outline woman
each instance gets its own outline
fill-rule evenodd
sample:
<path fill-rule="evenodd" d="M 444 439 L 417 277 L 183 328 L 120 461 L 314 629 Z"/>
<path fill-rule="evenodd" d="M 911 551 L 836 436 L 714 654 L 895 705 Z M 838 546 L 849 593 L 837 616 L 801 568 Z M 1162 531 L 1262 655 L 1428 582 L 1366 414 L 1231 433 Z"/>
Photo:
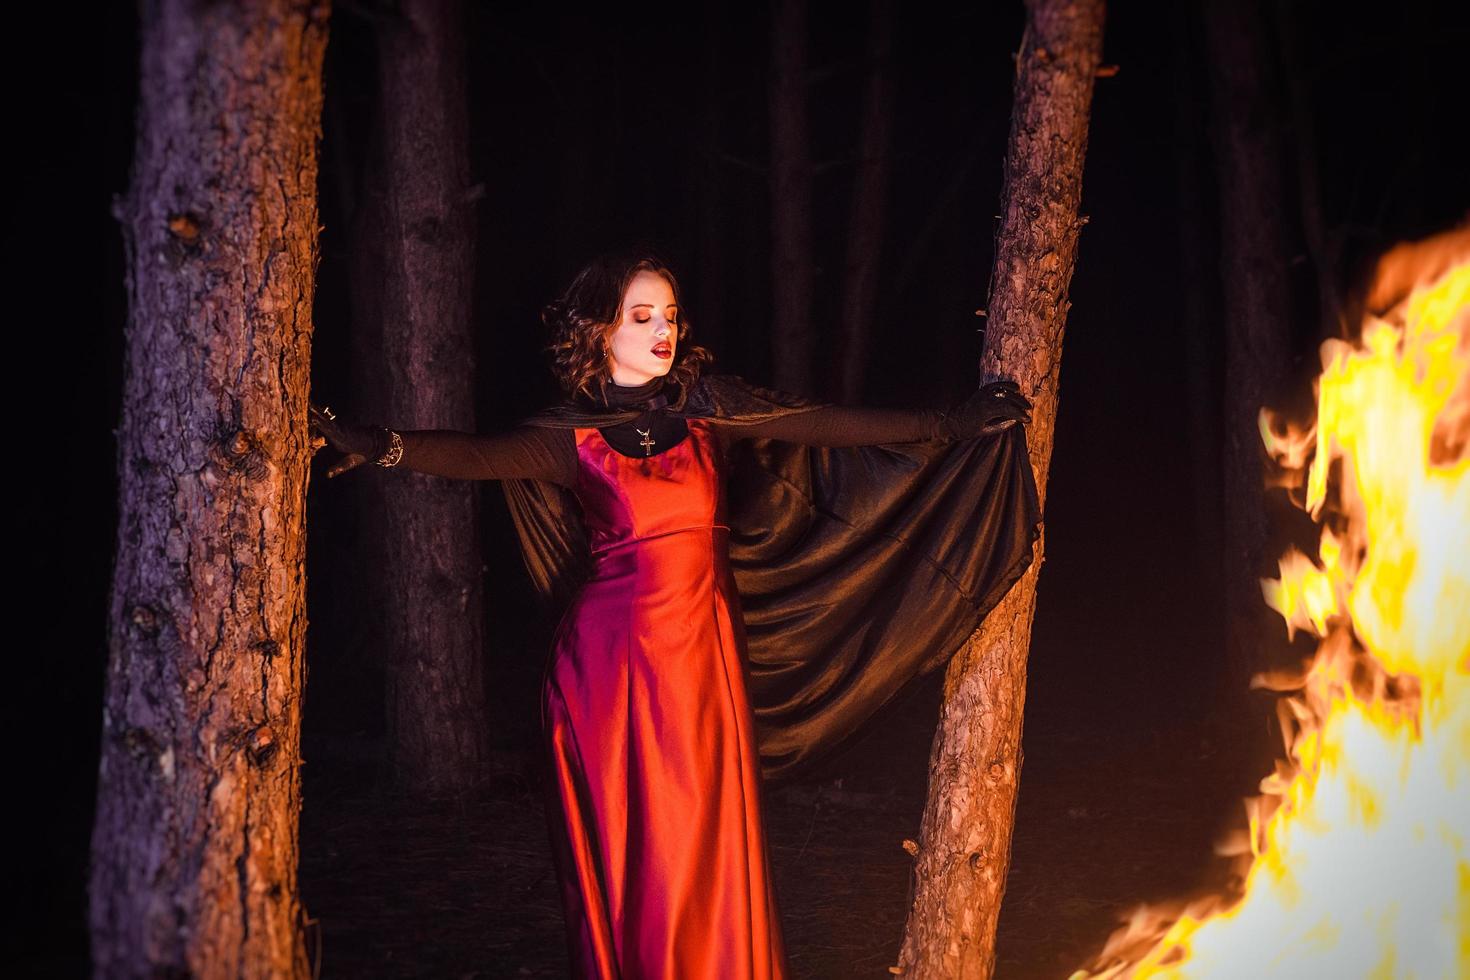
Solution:
<path fill-rule="evenodd" d="M 544 594 L 570 601 L 556 631 L 543 685 L 542 716 L 551 776 L 547 809 L 574 969 L 582 977 L 779 978 L 789 973 L 770 873 L 761 805 L 762 757 L 791 760 L 835 743 L 910 678 L 949 654 L 1026 565 L 1036 524 L 1034 488 L 1016 423 L 1029 421 L 1029 404 L 1009 382 L 987 385 L 953 411 L 864 409 L 824 405 L 703 372 L 711 354 L 691 344 L 673 273 L 649 256 L 597 259 L 543 313 L 565 401 L 496 436 L 350 426 L 313 407 L 313 425 L 345 457 L 328 471 L 332 477 L 366 461 L 454 478 L 504 480 L 530 571 Z M 756 603 L 769 671 L 761 675 L 771 714 L 758 738 L 743 597 Z M 943 449 L 984 438 L 1009 448 L 980 455 L 982 466 Z M 898 585 L 876 576 L 874 566 L 905 575 Z M 741 488 L 726 496 L 731 472 Z M 905 456 L 901 444 L 928 447 Z"/>

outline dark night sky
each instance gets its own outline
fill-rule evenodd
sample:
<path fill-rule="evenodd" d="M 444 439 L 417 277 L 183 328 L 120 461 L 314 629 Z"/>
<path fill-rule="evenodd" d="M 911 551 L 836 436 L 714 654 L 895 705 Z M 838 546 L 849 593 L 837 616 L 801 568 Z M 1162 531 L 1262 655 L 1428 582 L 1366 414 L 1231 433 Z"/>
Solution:
<path fill-rule="evenodd" d="M 1028 755 L 1081 726 L 1132 735 L 1180 728 L 1215 710 L 1223 686 L 1244 683 L 1220 664 L 1211 556 L 1192 546 L 1195 495 L 1217 507 L 1218 489 L 1193 486 L 1187 464 L 1190 414 L 1180 310 L 1190 290 L 1219 310 L 1219 282 L 1187 282 L 1178 257 L 1181 233 L 1215 247 L 1213 218 L 1181 229 L 1177 193 L 1179 154 L 1205 135 L 1205 80 L 1196 40 L 1180 34 L 1169 4 L 1113 4 L 1103 59 L 1121 71 L 1097 84 L 1084 190 L 1085 227 L 1071 296 L 1048 515 L 1048 549 L 1033 647 L 1027 725 Z M 765 88 L 765 5 L 728 5 L 711 28 L 695 5 L 570 14 L 551 4 L 476 6 L 468 28 L 474 176 L 483 183 L 476 308 L 482 428 L 505 423 L 554 390 L 540 358 L 537 310 L 587 257 L 605 246 L 637 239 L 658 245 L 684 280 L 687 310 L 721 370 L 769 381 Z M 9 269 L 24 269 L 11 288 L 44 297 L 36 317 L 10 321 L 23 346 L 14 379 L 35 373 L 50 380 L 43 397 L 13 405 L 12 422 L 40 421 L 40 440 L 19 424 L 10 433 L 11 464 L 27 466 L 20 554 L 39 560 L 17 572 L 33 585 L 18 607 L 45 613 L 36 640 L 11 644 L 23 668 L 9 742 L 47 798 L 20 804 L 38 817 L 28 867 L 42 883 L 21 932 L 82 942 L 80 913 L 105 656 L 105 618 L 114 529 L 115 456 L 125 302 L 120 237 L 107 205 L 126 186 L 135 88 L 136 26 L 126 5 L 109 5 L 42 69 L 9 61 L 26 143 L 41 149 L 5 237 Z M 881 319 L 886 337 L 872 359 L 864 402 L 877 405 L 944 404 L 974 385 L 1002 163 L 1020 4 L 904 4 L 894 32 L 897 121 Z M 1344 284 L 1377 248 L 1450 225 L 1467 210 L 1464 158 L 1451 143 L 1464 115 L 1463 30 L 1446 2 L 1385 5 L 1369 17 L 1313 1 L 1281 4 L 1307 71 L 1326 222 L 1345 231 Z M 340 194 L 373 113 L 369 24 L 345 4 L 333 14 L 322 165 L 323 251 L 313 370 L 319 399 L 345 404 L 346 277 Z M 826 70 L 811 86 L 814 159 L 833 162 L 816 183 L 818 322 L 833 323 L 857 121 L 864 5 L 813 1 L 811 65 Z M 1302 298 L 1293 377 L 1305 389 L 1319 338 L 1309 262 L 1292 268 Z M 705 152 L 701 116 L 713 104 L 720 115 L 719 220 L 707 224 L 699 208 Z M 489 521 L 487 563 L 513 599 L 523 584 L 507 526 Z M 335 656 L 313 610 L 313 698 L 325 699 L 351 666 Z M 359 690 L 322 724 L 372 727 Z M 907 756 L 922 769 L 928 733 L 911 697 Z M 695 272 L 712 239 L 726 257 L 721 289 Z M 1199 131 L 1176 131 L 1174 98 L 1191 100 Z M 1214 200 L 1207 144 L 1198 143 L 1196 177 Z M 40 21 L 14 36 L 58 37 L 58 24 Z M 915 242 L 937 205 L 942 216 L 922 249 Z M 508 668 L 535 658 L 490 650 Z M 1169 60 L 1178 50 L 1187 68 L 1182 81 Z M 484 494 L 498 516 L 499 493 Z"/>

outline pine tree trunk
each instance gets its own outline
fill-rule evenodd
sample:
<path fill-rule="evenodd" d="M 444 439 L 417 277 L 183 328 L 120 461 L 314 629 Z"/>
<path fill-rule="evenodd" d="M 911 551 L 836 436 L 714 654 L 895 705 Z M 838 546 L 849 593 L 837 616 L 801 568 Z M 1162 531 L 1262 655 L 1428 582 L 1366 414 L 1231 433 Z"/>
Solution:
<path fill-rule="evenodd" d="M 374 19 L 378 50 L 379 112 L 355 226 L 353 374 L 367 414 L 395 428 L 475 430 L 472 315 L 476 189 L 470 186 L 462 8 L 456 3 L 410 0 Z M 483 668 L 483 588 L 478 485 L 407 472 L 377 471 L 362 483 L 366 591 L 376 602 L 387 684 L 388 739 L 393 782 L 406 791 L 430 794 L 468 789 L 486 776 L 487 714 Z"/>
<path fill-rule="evenodd" d="M 300 2 L 202 4 L 160 0 L 143 5 L 137 140 L 130 189 L 114 205 L 125 239 L 130 304 L 122 417 L 118 431 L 119 525 L 109 613 L 109 660 L 92 856 L 90 915 L 95 976 L 302 977 L 309 975 L 298 890 L 299 738 L 305 672 L 304 505 L 308 479 L 307 403 L 318 234 L 316 188 L 328 5 Z"/>
<path fill-rule="evenodd" d="M 1266 549 L 1268 528 L 1263 492 L 1265 455 L 1258 427 L 1258 412 L 1273 399 L 1287 364 L 1290 302 L 1286 234 L 1281 217 L 1287 207 L 1283 191 L 1283 151 L 1274 106 L 1269 49 L 1257 0 L 1209 0 L 1203 5 L 1212 89 L 1213 130 L 1221 219 L 1221 265 L 1225 321 L 1225 419 L 1224 460 L 1225 594 L 1229 651 L 1236 668 L 1245 674 L 1264 667 L 1263 652 L 1281 632 L 1261 598 L 1259 578 L 1275 569 Z"/>
<path fill-rule="evenodd" d="M 772 253 L 772 348 L 774 385 L 780 389 L 802 394 L 815 394 L 813 368 L 815 337 L 812 314 L 814 271 L 812 232 L 812 172 L 807 114 L 807 0 L 772 0 L 771 73 L 769 87 Z"/>
<path fill-rule="evenodd" d="M 1044 503 L 1052 447 L 1064 326 L 1082 219 L 1078 214 L 1094 77 L 1100 60 L 1104 14 L 1103 0 L 1029 0 L 1026 31 L 1017 58 L 1017 75 L 982 369 L 985 378 L 1013 377 L 1035 404 L 1028 436 L 1031 460 Z M 922 820 L 914 899 L 900 959 L 905 977 L 984 978 L 993 972 L 996 928 L 1007 874 L 1021 760 L 1021 739 L 1027 656 L 1043 547 L 1038 543 L 1037 560 L 949 665 L 930 765 L 930 794 Z"/>
<path fill-rule="evenodd" d="M 889 183 L 893 93 L 889 76 L 891 51 L 891 0 L 871 0 L 868 51 L 869 64 L 857 172 L 852 196 L 844 286 L 839 399 L 851 404 L 861 400 L 868 356 L 877 322 L 878 271 L 886 217 Z"/>

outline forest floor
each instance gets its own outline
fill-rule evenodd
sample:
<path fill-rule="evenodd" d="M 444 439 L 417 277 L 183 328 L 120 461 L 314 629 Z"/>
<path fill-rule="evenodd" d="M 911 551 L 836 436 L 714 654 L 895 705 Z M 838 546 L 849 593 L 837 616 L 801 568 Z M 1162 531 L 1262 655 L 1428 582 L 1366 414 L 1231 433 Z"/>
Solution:
<path fill-rule="evenodd" d="M 312 955 L 321 977 L 559 978 L 568 976 L 563 925 L 539 792 L 518 756 L 499 760 L 502 774 L 477 797 L 440 802 L 396 797 L 375 785 L 376 766 L 361 740 L 318 739 L 308 744 L 302 838 L 302 888 L 311 927 Z M 1028 750 L 999 939 L 997 979 L 1064 978 L 1088 961 L 1128 909 L 1142 901 L 1174 898 L 1221 878 L 1223 868 L 1210 849 L 1213 839 L 1240 819 L 1240 766 L 1200 729 L 1132 738 L 1067 736 Z M 923 799 L 914 793 L 862 791 L 830 781 L 771 787 L 765 800 L 772 860 L 791 965 L 797 978 L 886 978 L 897 957 L 911 895 L 911 860 L 901 842 L 918 838 Z"/>

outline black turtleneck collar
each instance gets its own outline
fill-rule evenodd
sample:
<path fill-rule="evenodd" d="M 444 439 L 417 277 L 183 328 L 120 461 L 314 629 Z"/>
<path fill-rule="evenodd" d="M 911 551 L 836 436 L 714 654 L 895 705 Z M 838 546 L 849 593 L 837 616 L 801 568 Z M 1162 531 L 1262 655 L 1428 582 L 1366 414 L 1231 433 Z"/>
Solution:
<path fill-rule="evenodd" d="M 614 409 L 642 409 L 642 414 L 635 420 L 599 428 L 609 445 L 623 455 L 640 458 L 657 455 L 678 444 L 687 436 L 687 425 L 683 417 L 671 414 L 666 410 L 672 402 L 669 392 L 677 392 L 677 384 L 666 381 L 666 376 L 658 376 L 639 386 L 620 386 L 609 380 L 602 387 L 602 394 L 597 401 L 601 406 Z"/>
<path fill-rule="evenodd" d="M 602 386 L 602 393 L 598 401 L 601 406 L 616 409 L 639 408 L 651 410 L 667 406 L 671 400 L 664 390 L 666 383 L 666 376 L 656 376 L 643 384 L 634 386 L 625 386 L 619 385 L 609 379 Z"/>

